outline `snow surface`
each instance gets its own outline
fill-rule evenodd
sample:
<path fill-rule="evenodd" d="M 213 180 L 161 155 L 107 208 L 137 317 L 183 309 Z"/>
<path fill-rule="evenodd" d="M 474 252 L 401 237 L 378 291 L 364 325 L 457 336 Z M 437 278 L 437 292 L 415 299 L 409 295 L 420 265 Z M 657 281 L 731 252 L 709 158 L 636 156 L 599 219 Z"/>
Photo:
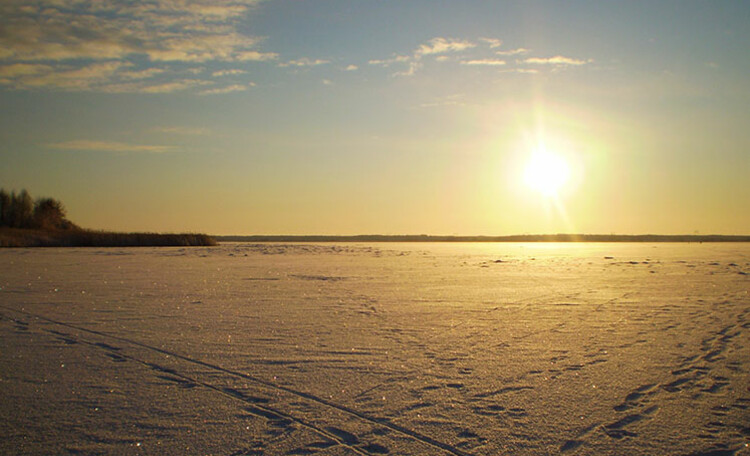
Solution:
<path fill-rule="evenodd" d="M 0 454 L 425 455 L 632 455 L 750 455 L 750 244 L 247 244 L 237 243 L 205 248 L 59 249 L 3 249 L 0 258 Z"/>

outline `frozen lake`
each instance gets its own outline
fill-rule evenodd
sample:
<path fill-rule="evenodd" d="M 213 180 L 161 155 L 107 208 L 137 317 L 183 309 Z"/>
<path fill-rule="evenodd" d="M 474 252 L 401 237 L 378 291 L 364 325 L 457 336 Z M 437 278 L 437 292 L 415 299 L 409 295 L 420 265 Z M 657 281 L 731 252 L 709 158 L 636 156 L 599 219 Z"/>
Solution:
<path fill-rule="evenodd" d="M 427 455 L 575 454 L 750 455 L 750 244 L 228 244 L 206 248 L 58 249 L 0 249 L 0 454 Z"/>

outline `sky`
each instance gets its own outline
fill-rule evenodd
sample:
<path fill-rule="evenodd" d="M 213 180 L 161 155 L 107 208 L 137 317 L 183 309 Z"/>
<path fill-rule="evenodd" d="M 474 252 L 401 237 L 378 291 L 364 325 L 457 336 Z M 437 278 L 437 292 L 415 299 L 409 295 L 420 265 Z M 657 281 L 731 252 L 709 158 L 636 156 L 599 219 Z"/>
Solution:
<path fill-rule="evenodd" d="M 640 234 L 750 234 L 750 1 L 507 1 L 149 0 L 145 1 L 3 0 L 0 13 L 0 188 L 61 199 L 72 221 L 86 228 L 127 231 L 204 232 L 211 234 L 381 234 L 496 235 L 557 233 Z"/>

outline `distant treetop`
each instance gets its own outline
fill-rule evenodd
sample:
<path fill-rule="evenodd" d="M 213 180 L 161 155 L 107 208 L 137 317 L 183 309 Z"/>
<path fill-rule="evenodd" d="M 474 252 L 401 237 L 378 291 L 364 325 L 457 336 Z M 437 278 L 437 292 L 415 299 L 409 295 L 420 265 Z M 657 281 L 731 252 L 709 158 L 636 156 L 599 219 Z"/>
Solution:
<path fill-rule="evenodd" d="M 0 226 L 5 227 L 25 229 L 66 230 L 77 228 L 75 224 L 66 219 L 66 212 L 63 204 L 58 200 L 51 198 L 39 198 L 34 201 L 25 189 L 17 193 L 13 190 L 10 194 L 5 189 L 0 189 Z"/>

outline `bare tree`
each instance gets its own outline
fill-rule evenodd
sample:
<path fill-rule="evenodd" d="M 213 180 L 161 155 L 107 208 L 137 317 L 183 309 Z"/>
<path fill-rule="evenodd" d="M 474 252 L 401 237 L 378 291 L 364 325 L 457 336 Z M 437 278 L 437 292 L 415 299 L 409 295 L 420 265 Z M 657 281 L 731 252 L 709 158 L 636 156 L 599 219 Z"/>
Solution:
<path fill-rule="evenodd" d="M 70 223 L 65 218 L 65 209 L 61 201 L 50 198 L 38 198 L 35 203 L 33 213 L 33 221 L 32 225 L 36 228 L 49 229 L 66 229 Z"/>
<path fill-rule="evenodd" d="M 9 226 L 16 228 L 28 228 L 32 226 L 33 212 L 33 200 L 27 191 L 24 189 L 16 195 L 14 191 L 11 195 L 11 218 Z"/>
<path fill-rule="evenodd" d="M 0 226 L 15 228 L 39 228 L 48 230 L 57 229 L 68 229 L 77 228 L 74 224 L 67 220 L 64 205 L 58 200 L 51 198 L 40 198 L 34 201 L 26 190 L 22 190 L 18 193 L 13 192 L 9 193 L 3 189 L 0 189 Z"/>
<path fill-rule="evenodd" d="M 4 189 L 0 189 L 0 226 L 8 226 L 10 215 L 10 208 L 11 200 L 10 196 Z"/>

